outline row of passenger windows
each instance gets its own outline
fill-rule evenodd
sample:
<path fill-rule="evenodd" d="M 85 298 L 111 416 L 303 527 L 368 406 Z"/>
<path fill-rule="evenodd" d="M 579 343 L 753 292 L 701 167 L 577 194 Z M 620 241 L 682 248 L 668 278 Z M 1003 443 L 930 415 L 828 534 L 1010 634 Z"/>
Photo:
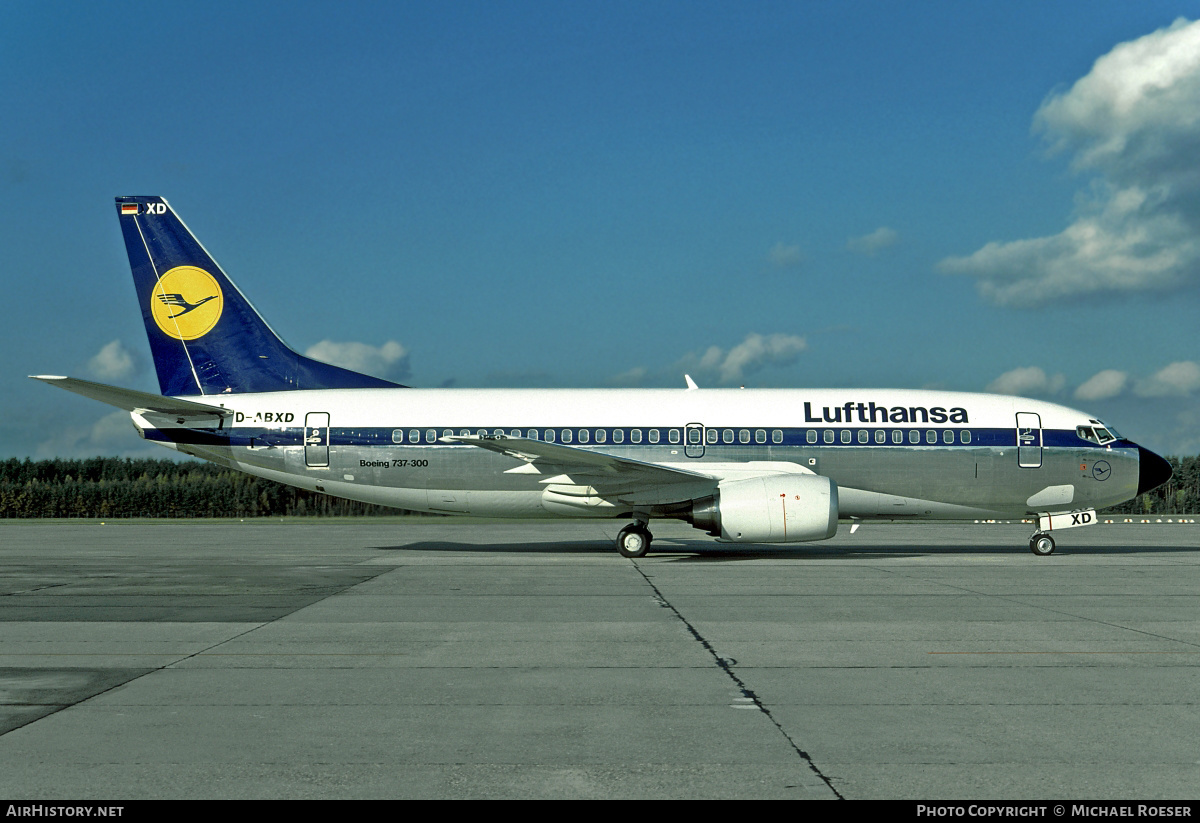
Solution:
<path fill-rule="evenodd" d="M 805 439 L 808 444 L 827 443 L 887 444 L 889 437 L 893 444 L 919 444 L 956 443 L 967 444 L 972 442 L 971 431 L 948 429 L 938 430 L 901 429 L 851 430 L 807 430 Z M 461 436 L 480 435 L 502 435 L 569 444 L 607 443 L 610 433 L 607 429 L 545 429 L 479 430 L 461 429 L 456 433 Z M 767 430 L 731 429 L 710 429 L 706 430 L 705 439 L 708 444 L 750 443 L 765 444 L 768 438 Z M 397 429 L 392 432 L 392 443 L 434 443 L 441 437 L 456 436 L 455 429 L 445 429 L 439 434 L 434 428 L 422 431 L 417 429 L 405 430 Z M 644 440 L 651 444 L 661 443 L 662 429 L 611 429 L 611 441 L 615 444 L 629 443 L 640 444 Z M 702 431 L 697 428 L 686 429 L 688 445 L 700 445 Z M 666 439 L 669 444 L 681 444 L 681 429 L 666 429 Z M 775 429 L 770 432 L 771 443 L 783 443 L 783 430 Z"/>
<path fill-rule="evenodd" d="M 860 444 L 868 444 L 873 440 L 877 444 L 884 444 L 888 442 L 888 430 L 874 430 L 873 437 L 870 430 L 860 429 L 852 436 L 852 430 L 840 430 L 837 434 L 837 440 L 844 445 L 856 440 Z M 965 444 L 971 443 L 972 437 L 970 430 L 943 429 L 941 433 L 941 443 L 953 445 L 956 441 L 956 430 L 958 435 L 958 442 Z M 907 441 L 911 444 L 921 444 L 923 431 L 915 429 L 907 430 Z M 939 440 L 938 430 L 929 429 L 924 431 L 924 443 L 929 444 L 937 444 Z M 901 444 L 905 442 L 905 430 L 892 429 L 890 437 L 892 444 Z M 825 429 L 822 433 L 823 443 L 835 443 L 835 430 Z M 818 432 L 810 429 L 806 434 L 806 443 L 818 443 Z"/>

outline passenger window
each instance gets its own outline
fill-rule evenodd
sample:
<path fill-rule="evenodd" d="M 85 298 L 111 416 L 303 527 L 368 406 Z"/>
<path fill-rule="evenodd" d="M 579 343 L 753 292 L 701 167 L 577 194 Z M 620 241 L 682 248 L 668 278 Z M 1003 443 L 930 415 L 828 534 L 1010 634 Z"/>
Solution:
<path fill-rule="evenodd" d="M 409 443 L 420 443 L 420 434 L 419 430 L 409 430 Z"/>
<path fill-rule="evenodd" d="M 808 430 L 806 433 L 806 442 L 811 444 L 816 443 L 818 439 L 818 435 L 816 430 Z"/>
<path fill-rule="evenodd" d="M 847 444 L 851 442 L 851 432 L 848 430 L 840 430 L 840 443 Z"/>
<path fill-rule="evenodd" d="M 859 444 L 864 444 L 868 443 L 869 438 L 869 434 L 867 430 L 858 430 L 857 439 Z"/>
<path fill-rule="evenodd" d="M 903 431 L 898 429 L 892 431 L 892 442 L 895 444 L 903 444 Z"/>
<path fill-rule="evenodd" d="M 776 429 L 772 431 L 772 442 L 778 444 L 783 442 L 783 433 L 781 429 Z M 815 442 L 815 435 L 812 441 L 809 442 Z"/>
<path fill-rule="evenodd" d="M 392 431 L 391 439 L 393 443 L 402 443 L 404 438 L 403 431 L 398 429 Z"/>
<path fill-rule="evenodd" d="M 551 429 L 544 430 L 544 437 L 545 441 L 551 443 L 555 442 L 555 431 Z"/>
<path fill-rule="evenodd" d="M 937 432 L 934 430 L 927 430 L 926 435 L 926 442 L 930 444 L 936 444 L 937 440 Z"/>
<path fill-rule="evenodd" d="M 460 431 L 460 436 L 469 436 L 470 434 L 470 430 L 468 429 L 463 429 L 461 430 Z"/>
<path fill-rule="evenodd" d="M 598 429 L 595 433 L 595 439 L 597 443 L 606 443 L 606 431 L 603 429 Z"/>
<path fill-rule="evenodd" d="M 520 429 L 513 429 L 510 431 L 510 435 L 515 438 L 519 438 L 522 436 Z"/>
<path fill-rule="evenodd" d="M 834 442 L 835 438 L 835 434 L 833 430 L 823 430 L 823 439 L 824 443 L 830 444 Z"/>
<path fill-rule="evenodd" d="M 761 444 L 766 442 L 766 431 L 761 429 L 755 430 L 755 442 Z"/>
<path fill-rule="evenodd" d="M 437 439 L 437 433 L 435 429 L 426 430 L 426 442 L 431 443 L 435 442 Z"/>
<path fill-rule="evenodd" d="M 658 429 L 649 429 L 649 442 L 652 444 L 657 444 L 660 439 L 660 433 Z"/>
<path fill-rule="evenodd" d="M 640 429 L 632 429 L 631 432 L 631 442 L 637 444 L 642 442 L 642 433 Z"/>
<path fill-rule="evenodd" d="M 969 444 L 972 440 L 972 436 L 970 430 L 961 430 L 960 433 L 960 442 L 963 444 Z"/>
<path fill-rule="evenodd" d="M 589 430 L 585 429 L 581 429 L 579 432 L 579 442 L 582 444 L 588 443 L 590 438 L 589 435 L 590 435 Z"/>
<path fill-rule="evenodd" d="M 874 435 L 875 443 L 880 444 L 885 444 L 887 440 L 887 436 L 885 430 L 876 430 Z"/>
<path fill-rule="evenodd" d="M 680 444 L 680 431 L 677 429 L 669 429 L 669 442 L 672 444 Z"/>
<path fill-rule="evenodd" d="M 624 442 L 624 429 L 615 429 L 613 433 L 614 443 L 620 444 Z"/>
<path fill-rule="evenodd" d="M 454 436 L 454 433 L 452 429 L 445 429 L 443 432 L 443 437 L 450 437 Z"/>
<path fill-rule="evenodd" d="M 708 444 L 716 444 L 718 441 L 718 431 L 712 428 L 708 428 L 706 432 L 706 439 Z"/>
<path fill-rule="evenodd" d="M 536 429 L 529 429 L 527 435 L 529 440 L 539 440 L 539 434 Z"/>
<path fill-rule="evenodd" d="M 947 444 L 953 444 L 955 439 L 953 430 L 943 430 L 943 442 Z"/>
<path fill-rule="evenodd" d="M 746 429 L 739 430 L 739 443 L 745 444 L 750 442 L 750 431 Z"/>
<path fill-rule="evenodd" d="M 561 443 L 573 443 L 573 434 L 572 430 L 568 429 L 563 429 L 561 432 Z"/>
<path fill-rule="evenodd" d="M 687 430 L 688 431 L 687 438 L 688 445 L 699 445 L 701 441 L 701 434 L 700 429 L 692 428 Z"/>
<path fill-rule="evenodd" d="M 909 440 L 910 444 L 920 444 L 920 432 L 917 430 L 909 430 Z"/>
<path fill-rule="evenodd" d="M 724 443 L 728 444 L 734 442 L 734 433 L 732 429 L 725 429 L 722 433 L 722 439 Z"/>

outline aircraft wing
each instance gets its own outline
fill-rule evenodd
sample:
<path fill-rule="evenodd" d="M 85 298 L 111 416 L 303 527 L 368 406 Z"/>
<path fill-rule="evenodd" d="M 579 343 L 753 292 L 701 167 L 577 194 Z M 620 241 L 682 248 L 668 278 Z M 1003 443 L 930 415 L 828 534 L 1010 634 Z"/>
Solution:
<path fill-rule="evenodd" d="M 30 377 L 118 408 L 137 413 L 151 412 L 182 417 L 211 416 L 231 416 L 233 411 L 225 408 L 98 383 L 70 377 L 47 375 L 31 375 Z"/>
<path fill-rule="evenodd" d="M 462 442 L 545 467 L 553 466 L 564 469 L 573 469 L 573 473 L 592 475 L 631 478 L 635 477 L 662 482 L 676 482 L 695 479 L 712 479 L 711 475 L 624 458 L 602 452 L 538 440 L 502 435 L 465 435 L 441 437 L 441 442 Z"/>
<path fill-rule="evenodd" d="M 572 489 L 588 498 L 594 495 L 617 499 L 627 503 L 648 505 L 692 499 L 711 493 L 719 481 L 714 475 L 644 462 L 597 451 L 532 439 L 502 435 L 465 435 L 441 437 L 441 442 L 455 442 L 468 444 L 524 461 L 526 465 L 513 468 L 510 473 L 547 475 L 541 482 L 551 491 Z"/>

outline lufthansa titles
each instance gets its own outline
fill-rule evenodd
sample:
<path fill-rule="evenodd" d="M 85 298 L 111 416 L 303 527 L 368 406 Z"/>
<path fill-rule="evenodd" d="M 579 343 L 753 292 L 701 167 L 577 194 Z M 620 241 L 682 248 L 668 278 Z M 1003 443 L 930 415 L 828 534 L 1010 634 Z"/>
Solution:
<path fill-rule="evenodd" d="M 805 423 L 863 423 L 867 424 L 884 423 L 969 423 L 968 413 L 965 408 L 959 407 L 946 408 L 940 407 L 925 408 L 927 407 L 880 406 L 873 402 L 868 403 L 849 401 L 842 405 L 831 407 L 825 406 L 815 413 L 810 402 L 804 402 Z"/>

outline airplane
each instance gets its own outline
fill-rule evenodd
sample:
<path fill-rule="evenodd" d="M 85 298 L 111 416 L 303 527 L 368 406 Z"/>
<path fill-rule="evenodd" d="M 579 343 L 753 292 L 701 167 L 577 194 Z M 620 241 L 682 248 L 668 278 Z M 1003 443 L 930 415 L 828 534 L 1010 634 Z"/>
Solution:
<path fill-rule="evenodd" d="M 832 538 L 841 519 L 1037 519 L 1028 548 L 1041 557 L 1054 552 L 1053 531 L 1097 523 L 1096 509 L 1126 501 L 1170 480 L 1171 465 L 1092 415 L 1048 402 L 1003 395 L 896 389 L 700 389 L 689 375 L 679 389 L 417 389 L 321 362 L 295 352 L 274 332 L 161 196 L 117 196 L 118 214 L 162 395 L 48 374 L 30 377 L 128 411 L 141 437 L 190 456 L 311 491 L 418 512 L 523 518 L 613 518 L 633 521 L 619 530 L 615 548 L 625 557 L 643 557 L 652 546 L 651 519 L 680 519 L 725 543 L 790 544 Z"/>

